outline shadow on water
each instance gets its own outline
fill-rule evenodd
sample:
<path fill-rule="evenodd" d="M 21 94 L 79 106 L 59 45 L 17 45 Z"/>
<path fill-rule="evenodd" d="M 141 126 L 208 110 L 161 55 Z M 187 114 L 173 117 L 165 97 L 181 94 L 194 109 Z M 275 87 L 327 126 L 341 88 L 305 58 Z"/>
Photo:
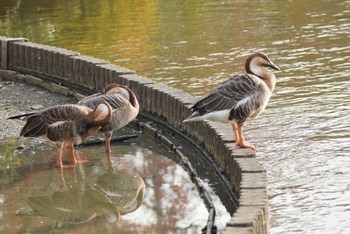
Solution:
<path fill-rule="evenodd" d="M 141 133 L 138 138 L 131 139 L 126 142 L 120 142 L 112 144 L 112 154 L 108 157 L 104 151 L 104 145 L 99 145 L 77 148 L 76 152 L 77 158 L 88 162 L 70 168 L 58 169 L 54 168 L 56 154 L 54 144 L 41 138 L 29 139 L 6 138 L 0 140 L 1 157 L 0 210 L 1 218 L 0 231 L 11 231 L 24 233 L 53 232 L 77 233 L 83 231 L 87 233 L 188 233 L 199 233 L 207 223 L 208 212 L 195 186 L 191 181 L 186 171 L 170 159 L 168 150 L 145 135 Z M 230 216 L 222 205 L 217 212 L 218 227 L 222 228 Z M 69 160 L 67 153 L 62 160 Z M 221 203 L 217 197 L 216 203 Z"/>

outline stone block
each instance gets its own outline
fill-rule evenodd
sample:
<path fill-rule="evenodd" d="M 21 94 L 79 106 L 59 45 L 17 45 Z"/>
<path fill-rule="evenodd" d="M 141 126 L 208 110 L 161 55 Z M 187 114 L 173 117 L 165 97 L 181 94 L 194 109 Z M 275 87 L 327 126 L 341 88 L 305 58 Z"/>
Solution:
<path fill-rule="evenodd" d="M 17 72 L 9 70 L 0 70 L 0 77 L 4 78 L 8 80 L 15 80 L 16 78 L 16 76 Z"/>
<path fill-rule="evenodd" d="M 40 48 L 35 45 L 37 44 L 32 44 L 31 47 L 30 53 L 31 60 L 32 58 L 30 69 L 36 71 L 36 72 L 40 72 L 40 65 L 42 61 L 40 56 Z"/>
<path fill-rule="evenodd" d="M 188 107 L 191 102 L 192 102 L 193 98 L 194 97 L 190 95 L 181 90 L 172 88 L 168 88 L 167 91 L 169 100 L 171 100 L 172 104 L 171 109 L 169 109 L 168 116 L 165 115 L 163 116 L 170 120 L 175 127 L 182 128 L 183 122 L 184 119 L 188 117 L 192 112 L 191 111 Z"/>
<path fill-rule="evenodd" d="M 233 215 L 227 224 L 227 226 L 240 227 L 251 227 L 254 225 L 254 221 L 261 213 L 261 211 L 259 207 L 251 206 L 240 206 Z"/>
<path fill-rule="evenodd" d="M 135 75 L 136 74 L 123 74 L 121 75 L 114 75 L 114 77 L 118 77 L 118 79 L 114 79 L 112 74 L 112 80 L 113 82 L 128 86 L 135 94 L 139 102 L 141 111 L 146 111 L 146 104 L 148 97 L 147 91 L 150 91 L 148 87 L 145 85 L 155 84 L 153 81 L 147 78 Z M 114 72 L 111 73 L 116 73 L 116 71 Z M 115 81 L 117 80 L 118 82 Z"/>
<path fill-rule="evenodd" d="M 250 172 L 248 173 L 257 172 L 263 172 L 265 173 L 266 171 L 258 161 L 255 157 L 245 157 L 243 158 L 235 158 L 235 161 L 239 164 L 239 168 L 240 166 L 242 172 Z M 241 151 L 243 156 L 244 151 Z M 236 153 L 237 149 L 233 152 Z M 239 151 L 238 153 L 240 153 Z M 246 153 L 245 155 L 247 155 Z"/>
<path fill-rule="evenodd" d="M 74 65 L 74 56 L 64 56 L 64 76 L 70 83 L 74 83 L 74 72 L 75 74 Z"/>
<path fill-rule="evenodd" d="M 39 78 L 37 78 L 33 76 L 29 75 L 25 75 L 25 79 L 26 83 L 34 85 L 41 87 L 42 87 L 43 80 Z"/>
<path fill-rule="evenodd" d="M 107 84 L 114 83 L 123 84 L 122 80 L 120 76 L 129 74 L 133 74 L 136 72 L 135 71 L 122 67 L 112 64 L 106 63 L 108 64 L 98 64 L 96 67 L 96 71 L 97 73 L 95 74 L 97 90 L 103 90 L 103 89 Z"/>
<path fill-rule="evenodd" d="M 228 226 L 223 230 L 222 234 L 252 234 L 253 232 L 252 227 L 234 227 Z"/>
<path fill-rule="evenodd" d="M 106 64 L 109 63 L 105 60 L 98 59 L 88 56 L 84 56 L 78 55 L 80 56 L 71 56 L 74 60 L 73 65 L 74 69 L 73 80 L 75 84 L 84 86 L 85 87 L 93 91 L 97 91 L 97 83 L 99 78 L 98 75 L 99 69 L 97 66 L 102 64 Z"/>
<path fill-rule="evenodd" d="M 25 68 L 29 70 L 31 69 L 32 59 L 31 55 L 32 51 L 31 43 L 29 42 L 28 42 L 24 44 L 26 45 L 24 47 L 23 45 L 24 55 L 24 62 L 22 66 L 20 67 Z"/>
<path fill-rule="evenodd" d="M 54 51 L 50 50 L 47 50 L 45 51 L 46 55 L 47 66 L 46 69 L 48 69 L 44 71 L 46 75 L 47 74 L 54 74 Z"/>
<path fill-rule="evenodd" d="M 268 229 L 267 220 L 268 218 L 266 210 L 267 210 L 267 207 L 253 206 L 240 206 L 236 211 L 229 222 L 227 223 L 227 227 L 242 227 L 251 228 L 252 232 L 252 233 L 261 234 L 266 234 L 268 233 Z"/>
<path fill-rule="evenodd" d="M 258 189 L 258 188 L 262 189 L 266 188 L 267 184 L 266 177 L 266 173 L 262 172 L 251 173 L 243 172 L 241 175 L 242 180 L 240 185 L 240 189 Z"/>
<path fill-rule="evenodd" d="M 18 50 L 19 46 L 17 44 L 11 43 L 8 46 L 8 58 L 9 62 L 8 60 L 8 66 L 10 70 L 11 68 L 16 66 L 19 62 L 18 61 L 19 57 L 18 52 L 19 54 L 19 48 Z"/>
<path fill-rule="evenodd" d="M 61 94 L 61 95 L 68 96 L 70 94 L 70 90 L 66 87 L 52 83 L 45 83 L 44 86 L 46 87 L 43 87 L 54 93 Z"/>
<path fill-rule="evenodd" d="M 29 40 L 25 38 L 14 38 L 0 37 L 0 68 L 3 69 L 8 69 L 11 62 L 11 60 L 13 57 L 12 51 L 11 51 L 10 47 L 12 43 L 19 42 L 25 42 Z"/>
<path fill-rule="evenodd" d="M 240 196 L 239 201 L 240 206 L 260 206 L 262 207 L 266 205 L 267 201 L 267 193 L 266 188 L 252 189 L 245 189 L 241 188 L 240 192 Z"/>

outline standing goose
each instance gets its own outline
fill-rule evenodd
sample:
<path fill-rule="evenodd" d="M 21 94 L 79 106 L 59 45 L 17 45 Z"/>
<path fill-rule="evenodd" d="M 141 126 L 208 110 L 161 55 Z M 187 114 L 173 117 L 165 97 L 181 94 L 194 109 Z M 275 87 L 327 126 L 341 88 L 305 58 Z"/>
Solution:
<path fill-rule="evenodd" d="M 131 121 L 136 118 L 139 112 L 139 104 L 137 99 L 135 95 L 132 90 L 125 86 L 113 83 L 107 85 L 104 90 L 104 94 L 95 94 L 87 97 L 79 101 L 78 104 L 86 106 L 92 108 L 98 103 L 102 101 L 106 101 L 111 105 L 112 109 L 112 118 L 111 122 L 102 127 L 100 131 L 104 132 L 105 136 L 106 148 L 106 152 L 109 153 L 111 152 L 110 145 L 111 138 L 113 131 L 121 128 L 128 124 Z"/>
<path fill-rule="evenodd" d="M 62 155 L 64 147 L 68 146 L 70 150 L 70 162 L 73 166 L 78 162 L 74 154 L 74 144 L 79 144 L 88 137 L 94 134 L 103 126 L 111 121 L 112 111 L 111 106 L 105 102 L 101 102 L 93 109 L 84 106 L 69 104 L 71 105 L 59 105 L 44 110 L 40 112 L 14 116 L 7 119 L 20 119 L 27 122 L 21 131 L 20 136 L 29 137 L 37 137 L 45 135 L 51 140 L 55 142 L 57 147 L 57 159 L 55 167 L 59 168 L 63 168 Z"/>
<path fill-rule="evenodd" d="M 268 57 L 265 53 L 257 52 L 247 57 L 245 64 L 246 73 L 234 75 L 203 97 L 192 106 L 193 114 L 183 121 L 185 122 L 189 121 L 208 120 L 231 124 L 236 141 L 237 146 L 245 148 L 250 148 L 255 151 L 257 151 L 255 147 L 244 140 L 243 133 L 243 123 L 249 118 L 256 118 L 265 108 L 275 87 L 276 82 L 274 74 L 267 68 L 269 67 L 279 71 L 280 70 Z"/>

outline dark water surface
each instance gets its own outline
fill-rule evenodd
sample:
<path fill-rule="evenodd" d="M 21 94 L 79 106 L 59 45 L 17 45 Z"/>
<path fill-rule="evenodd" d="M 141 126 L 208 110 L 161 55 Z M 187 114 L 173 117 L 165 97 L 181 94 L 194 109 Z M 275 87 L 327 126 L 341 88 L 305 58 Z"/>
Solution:
<path fill-rule="evenodd" d="M 235 1 L 195 0 L 156 1 L 136 0 L 126 1 L 30 0 L 0 1 L 0 35 L 12 37 L 26 37 L 35 42 L 66 48 L 103 59 L 136 70 L 138 74 L 186 91 L 199 97 L 233 73 L 243 71 L 243 63 L 246 56 L 253 51 L 262 50 L 268 53 L 270 57 L 283 71 L 277 73 L 277 88 L 265 113 L 260 118 L 246 123 L 246 138 L 258 148 L 257 156 L 268 172 L 271 233 L 349 233 L 350 229 L 350 132 L 350 78 L 350 0 L 341 0 Z"/>

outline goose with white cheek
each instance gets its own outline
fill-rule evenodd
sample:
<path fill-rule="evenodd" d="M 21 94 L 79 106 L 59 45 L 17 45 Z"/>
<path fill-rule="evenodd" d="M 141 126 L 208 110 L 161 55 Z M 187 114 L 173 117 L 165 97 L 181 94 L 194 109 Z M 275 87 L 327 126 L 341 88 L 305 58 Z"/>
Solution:
<path fill-rule="evenodd" d="M 112 119 L 109 123 L 102 127 L 100 131 L 104 133 L 105 137 L 106 151 L 107 153 L 111 153 L 110 143 L 113 131 L 117 130 L 123 127 L 136 118 L 139 112 L 139 104 L 137 99 L 134 93 L 131 89 L 126 86 L 121 85 L 114 83 L 106 85 L 103 93 L 94 94 L 83 99 L 78 102 L 79 105 L 83 105 L 92 108 L 96 107 L 96 104 L 102 101 L 108 102 L 112 108 Z"/>
<path fill-rule="evenodd" d="M 112 111 L 111 106 L 106 102 L 100 102 L 94 109 L 79 105 L 59 105 L 34 113 L 30 113 L 11 117 L 7 119 L 19 119 L 27 122 L 21 131 L 20 136 L 29 137 L 37 137 L 45 135 L 51 140 L 55 142 L 57 147 L 57 159 L 55 167 L 59 168 L 63 168 L 62 157 L 63 149 L 68 147 L 70 151 L 70 162 L 72 166 L 78 163 L 74 153 L 74 144 L 79 144 L 90 136 L 94 134 L 103 126 L 104 126 L 111 121 Z"/>
<path fill-rule="evenodd" d="M 193 114 L 183 121 L 185 122 L 189 121 L 208 120 L 230 124 L 233 130 L 237 146 L 244 148 L 250 148 L 255 151 L 257 151 L 255 147 L 244 140 L 243 133 L 243 124 L 248 119 L 255 118 L 264 110 L 267 105 L 276 83 L 275 76 L 268 68 L 271 68 L 280 71 L 280 70 L 268 57 L 265 53 L 257 52 L 247 57 L 245 64 L 246 73 L 234 75 L 203 97 L 192 106 Z"/>

